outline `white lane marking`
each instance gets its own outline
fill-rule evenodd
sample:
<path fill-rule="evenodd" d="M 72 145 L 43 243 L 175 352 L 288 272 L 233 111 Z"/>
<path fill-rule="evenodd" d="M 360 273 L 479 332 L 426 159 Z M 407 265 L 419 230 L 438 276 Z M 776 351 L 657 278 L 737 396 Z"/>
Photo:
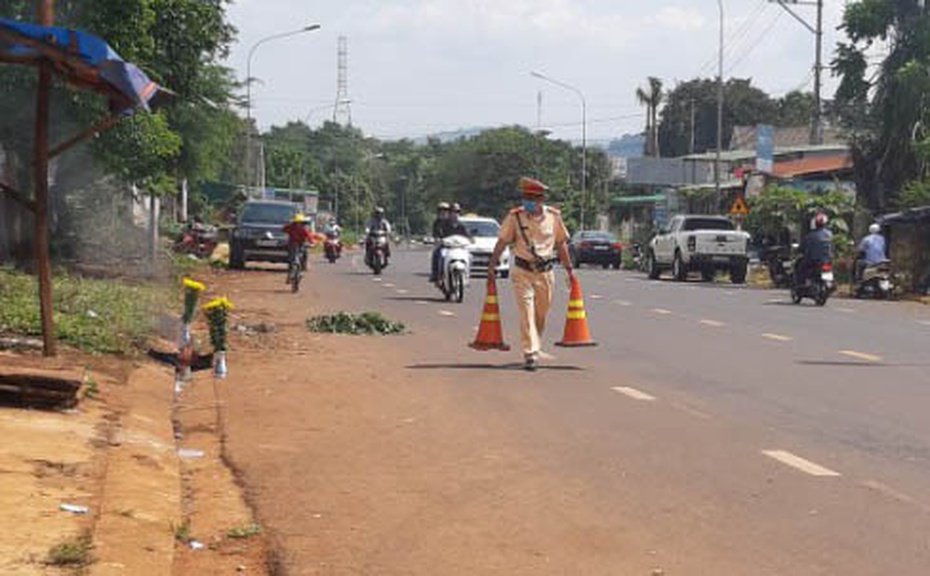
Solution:
<path fill-rule="evenodd" d="M 651 311 L 657 314 L 662 315 L 669 315 L 673 313 L 669 310 L 660 308 L 655 308 L 651 309 Z"/>
<path fill-rule="evenodd" d="M 439 310 L 438 313 L 439 315 L 447 317 L 453 317 L 457 315 L 454 312 L 446 310 Z"/>
<path fill-rule="evenodd" d="M 402 289 L 397 289 L 396 292 L 398 294 L 407 294 L 409 291 L 410 290 Z"/>
<path fill-rule="evenodd" d="M 846 356 L 869 362 L 881 362 L 882 358 L 881 356 L 865 353 L 849 350 L 841 350 L 839 353 Z"/>
<path fill-rule="evenodd" d="M 703 325 L 709 326 L 712 327 L 722 327 L 726 325 L 722 322 L 707 319 L 703 319 L 699 321 Z"/>
<path fill-rule="evenodd" d="M 764 338 L 777 341 L 784 342 L 792 341 L 794 339 L 791 337 L 773 333 L 763 333 L 762 336 Z"/>
<path fill-rule="evenodd" d="M 428 305 L 429 303 L 428 301 L 424 300 L 417 300 L 415 303 L 419 305 Z"/>
<path fill-rule="evenodd" d="M 849 308 L 835 308 L 836 311 L 844 313 L 855 313 L 856 311 L 855 309 Z"/>
<path fill-rule="evenodd" d="M 589 295 L 589 298 L 593 300 L 598 300 L 603 299 L 603 296 L 598 294 L 593 294 Z"/>
<path fill-rule="evenodd" d="M 385 283 L 382 285 L 386 288 L 393 288 L 396 286 L 392 283 Z"/>
<path fill-rule="evenodd" d="M 683 411 L 691 415 L 704 420 L 711 420 L 712 416 L 707 413 L 682 403 L 677 402 L 673 402 L 671 405 L 675 408 Z"/>
<path fill-rule="evenodd" d="M 836 477 L 841 476 L 841 474 L 796 455 L 786 451 L 778 450 L 763 450 L 763 454 L 784 464 L 811 475 L 821 477 Z"/>
<path fill-rule="evenodd" d="M 614 387 L 611 389 L 633 399 L 641 401 L 647 401 L 651 402 L 657 399 L 653 396 L 634 388 L 626 387 Z"/>
<path fill-rule="evenodd" d="M 616 300 L 615 303 L 619 305 L 624 307 L 628 307 L 632 306 L 632 303 L 628 301 L 622 300 Z"/>
<path fill-rule="evenodd" d="M 920 324 L 926 326 L 930 326 L 930 320 L 922 320 L 917 322 Z"/>
<path fill-rule="evenodd" d="M 374 282 L 379 283 L 383 281 L 381 277 L 376 277 L 378 276 L 372 278 L 373 283 Z"/>
<path fill-rule="evenodd" d="M 784 302 L 784 300 L 782 299 L 770 299 L 765 301 L 766 304 L 779 304 Z"/>
<path fill-rule="evenodd" d="M 724 293 L 722 294 L 731 296 L 735 294 L 736 293 L 730 290 L 726 290 L 722 292 Z"/>

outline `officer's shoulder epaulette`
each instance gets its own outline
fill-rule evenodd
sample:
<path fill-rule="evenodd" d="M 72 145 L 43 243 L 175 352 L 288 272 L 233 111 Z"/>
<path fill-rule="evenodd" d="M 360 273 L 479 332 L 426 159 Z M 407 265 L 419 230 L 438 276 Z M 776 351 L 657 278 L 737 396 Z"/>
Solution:
<path fill-rule="evenodd" d="M 554 207 L 548 206 L 546 206 L 546 210 L 556 215 L 560 215 L 561 213 L 560 209 Z"/>

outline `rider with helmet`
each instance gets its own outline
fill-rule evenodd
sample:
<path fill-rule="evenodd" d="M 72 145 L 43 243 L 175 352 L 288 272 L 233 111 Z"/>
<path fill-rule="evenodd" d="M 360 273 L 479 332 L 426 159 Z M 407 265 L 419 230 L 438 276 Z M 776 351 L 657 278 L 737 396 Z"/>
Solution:
<path fill-rule="evenodd" d="M 801 283 L 808 278 L 825 263 L 833 261 L 833 235 L 827 227 L 828 217 L 823 212 L 818 212 L 813 219 L 812 226 L 813 230 L 808 233 L 801 241 L 801 258 L 797 264 L 798 279 Z"/>
<path fill-rule="evenodd" d="M 301 257 L 301 265 L 302 269 L 306 270 L 307 262 L 307 252 L 303 249 L 305 245 L 313 246 L 314 242 L 314 238 L 309 228 L 309 221 L 303 213 L 298 212 L 294 216 L 291 222 L 285 225 L 282 229 L 288 236 L 288 262 L 292 261 L 295 251 L 302 250 Z"/>
<path fill-rule="evenodd" d="M 325 231 L 325 235 L 331 238 L 336 239 L 340 238 L 342 230 L 337 221 L 335 217 L 331 217 L 328 222 Z"/>
<path fill-rule="evenodd" d="M 450 206 L 447 202 L 441 202 L 438 206 L 438 215 L 433 228 L 433 235 L 437 243 L 432 255 L 432 264 L 430 282 L 437 282 L 439 277 L 441 265 L 442 243 L 443 239 L 450 236 L 459 235 L 468 237 L 471 241 L 472 237 L 464 226 L 459 220 L 459 216 L 461 212 L 461 207 L 459 203 L 454 203 Z"/>
<path fill-rule="evenodd" d="M 381 233 L 383 233 L 389 237 L 391 233 L 392 229 L 390 222 L 385 218 L 385 208 L 378 206 L 373 211 L 371 217 L 366 225 L 366 254 L 368 254 L 372 245 L 372 236 Z M 385 255 L 390 258 L 390 244 L 386 243 Z"/>
<path fill-rule="evenodd" d="M 869 234 L 863 238 L 858 247 L 859 255 L 856 264 L 856 279 L 858 280 L 868 266 L 874 266 L 883 262 L 887 261 L 886 245 L 886 241 L 884 237 L 881 233 L 881 228 L 878 223 L 874 223 L 869 226 Z"/>

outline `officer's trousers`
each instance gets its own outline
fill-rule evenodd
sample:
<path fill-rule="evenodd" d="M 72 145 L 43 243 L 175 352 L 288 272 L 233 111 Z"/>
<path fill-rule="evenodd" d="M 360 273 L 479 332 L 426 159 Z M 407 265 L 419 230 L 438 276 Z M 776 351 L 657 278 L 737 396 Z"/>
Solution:
<path fill-rule="evenodd" d="M 521 341 L 522 350 L 525 357 L 536 358 L 540 351 L 540 341 L 546 324 L 546 320 L 552 301 L 554 281 L 554 272 L 532 272 L 516 266 L 511 266 L 511 281 L 515 296 L 520 323 Z"/>

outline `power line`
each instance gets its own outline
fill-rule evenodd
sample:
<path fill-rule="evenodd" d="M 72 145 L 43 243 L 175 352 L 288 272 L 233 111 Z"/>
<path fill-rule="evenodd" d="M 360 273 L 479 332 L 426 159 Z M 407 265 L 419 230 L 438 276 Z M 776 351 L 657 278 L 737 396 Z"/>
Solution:
<path fill-rule="evenodd" d="M 724 73 L 728 75 L 750 56 L 754 51 L 762 42 L 762 41 L 771 31 L 780 20 L 784 12 L 778 12 L 776 16 L 755 40 L 753 44 L 749 47 L 737 61 L 731 64 Z"/>
<path fill-rule="evenodd" d="M 761 0 L 751 12 L 749 16 L 745 19 L 740 27 L 734 32 L 729 37 L 724 43 L 723 48 L 724 56 L 732 52 L 735 44 L 741 41 L 760 17 L 765 13 L 769 6 L 767 0 Z M 701 77 L 713 70 L 717 64 L 717 55 L 715 50 L 715 55 L 709 58 L 700 69 L 696 77 Z"/>

